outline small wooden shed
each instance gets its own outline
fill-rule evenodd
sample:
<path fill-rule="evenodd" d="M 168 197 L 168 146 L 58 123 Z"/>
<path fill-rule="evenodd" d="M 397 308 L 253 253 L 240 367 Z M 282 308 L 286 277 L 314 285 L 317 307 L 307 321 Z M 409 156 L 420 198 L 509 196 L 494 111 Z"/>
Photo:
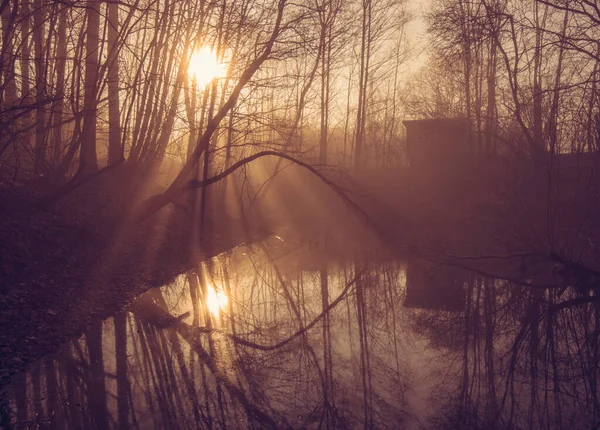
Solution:
<path fill-rule="evenodd" d="M 465 158 L 473 152 L 469 145 L 468 135 L 469 131 L 467 120 L 463 118 L 444 118 L 442 119 L 431 119 L 411 120 L 403 121 L 407 131 L 407 148 L 408 162 L 411 170 L 419 172 L 442 171 L 448 171 L 460 166 Z"/>

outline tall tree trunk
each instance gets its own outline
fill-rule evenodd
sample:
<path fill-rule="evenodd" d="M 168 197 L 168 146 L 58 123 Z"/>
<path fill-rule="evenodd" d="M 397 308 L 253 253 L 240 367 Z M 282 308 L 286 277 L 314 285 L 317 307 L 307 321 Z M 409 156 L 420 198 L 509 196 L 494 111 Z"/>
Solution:
<path fill-rule="evenodd" d="M 119 28 L 119 6 L 117 2 L 113 2 L 107 4 L 108 14 L 108 77 L 108 99 L 109 121 L 109 136 L 108 165 L 114 164 L 120 161 L 124 158 L 124 147 L 121 141 L 120 112 L 119 85 L 119 50 L 118 46 Z"/>
<path fill-rule="evenodd" d="M 471 89 L 472 71 L 472 51 L 471 28 L 470 24 L 471 20 L 471 10 L 469 4 L 465 4 L 464 0 L 459 0 L 459 4 L 461 11 L 461 19 L 462 45 L 464 59 L 463 62 L 464 84 L 465 94 L 465 114 L 467 121 L 467 127 L 472 127 L 472 93 Z M 472 134 L 469 132 L 467 135 L 468 148 L 472 148 Z"/>
<path fill-rule="evenodd" d="M 96 148 L 96 134 L 97 112 L 96 95 L 97 89 L 99 34 L 100 23 L 99 2 L 95 0 L 88 0 L 86 12 L 87 18 L 87 35 L 85 55 L 85 81 L 84 86 L 83 123 L 81 137 L 79 170 L 77 174 L 85 176 L 95 173 L 98 168 Z"/>
<path fill-rule="evenodd" d="M 497 50 L 496 39 L 492 38 L 490 41 L 490 51 L 487 68 L 487 97 L 485 135 L 485 149 L 487 153 L 495 152 L 496 132 L 496 78 L 497 56 Z"/>
<path fill-rule="evenodd" d="M 42 7 L 43 7 L 42 0 L 34 0 L 34 9 L 33 13 L 34 25 L 33 31 L 36 83 L 35 95 L 36 107 L 35 136 L 34 165 L 36 174 L 42 174 L 45 168 L 46 145 L 45 132 L 46 134 L 45 119 L 45 111 L 42 105 L 46 95 L 45 80 L 45 68 L 43 54 L 44 40 L 44 19 Z"/>
<path fill-rule="evenodd" d="M 582 150 L 593 151 L 599 151 L 600 137 L 594 129 L 594 113 L 596 109 L 598 95 L 597 86 L 597 79 L 593 79 L 591 84 L 589 100 L 586 115 L 587 122 L 584 147 Z M 600 69 L 600 60 L 596 60 L 594 67 L 592 76 L 597 77 Z M 600 59 L 600 46 L 598 46 L 598 58 Z"/>
<path fill-rule="evenodd" d="M 330 74 L 328 58 L 330 55 L 330 41 L 327 40 L 328 32 L 326 17 L 321 24 L 321 40 L 320 45 L 322 46 L 321 53 L 322 57 L 321 62 L 321 87 L 320 96 L 321 100 L 320 119 L 320 131 L 319 154 L 319 163 L 324 164 L 327 162 L 328 119 L 329 97 L 329 74 Z"/>
<path fill-rule="evenodd" d="M 2 44 L 0 56 L 0 68 L 1 72 L 0 79 L 0 100 L 4 109 L 9 109 L 14 106 L 16 99 L 15 67 L 14 36 L 15 20 L 18 2 L 13 3 L 12 8 L 8 6 L 8 3 L 4 6 L 1 13 L 2 33 Z"/>
<path fill-rule="evenodd" d="M 63 7 L 59 13 L 59 19 L 57 39 L 56 81 L 56 91 L 55 95 L 56 99 L 53 103 L 53 113 L 54 117 L 53 132 L 53 147 L 52 162 L 56 167 L 59 163 L 63 145 L 62 142 L 62 127 L 65 91 L 65 74 L 67 54 L 66 29 L 67 21 L 67 8 Z"/>
<path fill-rule="evenodd" d="M 561 82 L 563 71 L 563 62 L 565 50 L 565 38 L 567 30 L 569 17 L 568 11 L 564 13 L 563 24 L 560 36 L 560 43 L 558 56 L 555 74 L 554 89 L 552 96 L 552 101 L 550 111 L 548 117 L 548 134 L 551 154 L 555 153 L 558 142 L 558 123 L 560 94 L 561 92 Z"/>
<path fill-rule="evenodd" d="M 367 47 L 369 16 L 368 10 L 370 7 L 370 0 L 363 0 L 362 5 L 362 24 L 361 43 L 360 62 L 359 77 L 357 121 L 356 126 L 355 139 L 354 164 L 355 168 L 359 167 L 362 163 L 362 151 L 364 135 L 365 113 L 364 111 L 367 85 L 367 68 L 366 64 L 367 58 Z"/>
<path fill-rule="evenodd" d="M 160 54 L 168 32 L 168 26 L 170 11 L 167 3 L 160 19 L 157 19 L 158 23 L 155 32 L 159 34 L 153 38 L 147 51 L 148 55 L 152 54 L 150 63 L 151 67 L 149 73 L 149 77 L 146 81 L 142 91 L 138 98 L 137 115 L 133 129 L 133 136 L 131 148 L 128 158 L 128 162 L 138 162 L 147 132 L 155 97 L 158 75 L 158 69 Z M 141 63 L 135 80 L 142 74 L 142 65 Z M 160 10 L 157 9 L 157 15 Z"/>
<path fill-rule="evenodd" d="M 30 66 L 31 49 L 30 38 L 30 11 L 29 0 L 25 0 L 22 2 L 21 35 L 21 60 L 20 64 L 21 72 L 21 95 L 22 103 L 26 105 L 30 103 L 31 99 Z M 25 131 L 21 135 L 23 145 L 28 151 L 31 147 L 31 134 L 27 129 L 31 120 L 31 115 L 24 115 L 20 122 L 19 127 Z"/>
<path fill-rule="evenodd" d="M 197 85 L 195 77 L 190 83 L 189 77 L 186 77 L 184 85 L 185 88 L 184 93 L 184 101 L 189 129 L 189 135 L 186 155 L 187 153 L 186 159 L 192 151 L 198 131 L 196 121 L 197 99 Z"/>
<path fill-rule="evenodd" d="M 533 153 L 540 154 L 545 148 L 545 144 L 543 140 L 542 109 L 542 100 L 543 96 L 542 89 L 542 30 L 540 26 L 539 6 L 538 2 L 534 2 L 534 16 L 536 29 L 535 32 L 535 46 L 533 60 L 534 64 L 533 75 L 533 134 L 534 144 Z"/>

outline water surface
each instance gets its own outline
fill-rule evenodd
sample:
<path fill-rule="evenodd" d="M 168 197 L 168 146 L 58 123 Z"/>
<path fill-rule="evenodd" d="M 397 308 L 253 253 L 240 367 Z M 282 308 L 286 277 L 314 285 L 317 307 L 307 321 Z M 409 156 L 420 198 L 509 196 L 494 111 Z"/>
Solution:
<path fill-rule="evenodd" d="M 16 428 L 264 428 L 583 428 L 593 428 L 599 421 L 600 410 L 597 391 L 600 320 L 591 292 L 544 290 L 516 286 L 507 281 L 485 278 L 462 269 L 416 258 L 363 258 L 353 261 L 319 258 L 315 243 L 293 243 L 275 237 L 261 243 L 236 249 L 200 265 L 196 270 L 178 277 L 172 284 L 148 292 L 127 310 L 93 327 L 85 335 L 64 345 L 59 354 L 42 359 L 13 380 L 4 394 Z"/>

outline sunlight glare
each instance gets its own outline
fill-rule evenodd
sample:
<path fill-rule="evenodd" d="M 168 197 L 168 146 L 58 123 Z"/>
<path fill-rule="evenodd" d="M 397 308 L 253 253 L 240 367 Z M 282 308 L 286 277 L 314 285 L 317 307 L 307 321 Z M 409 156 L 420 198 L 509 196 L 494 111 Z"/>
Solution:
<path fill-rule="evenodd" d="M 200 88 L 201 88 L 209 84 L 215 78 L 223 77 L 226 71 L 224 64 L 218 61 L 216 53 L 207 47 L 203 47 L 193 53 L 190 59 L 190 62 L 188 68 L 188 73 L 195 78 Z"/>
<path fill-rule="evenodd" d="M 208 308 L 210 312 L 214 316 L 218 316 L 220 311 L 226 307 L 228 303 L 228 298 L 226 294 L 221 291 L 217 291 L 213 286 L 207 285 L 207 294 L 206 303 Z"/>

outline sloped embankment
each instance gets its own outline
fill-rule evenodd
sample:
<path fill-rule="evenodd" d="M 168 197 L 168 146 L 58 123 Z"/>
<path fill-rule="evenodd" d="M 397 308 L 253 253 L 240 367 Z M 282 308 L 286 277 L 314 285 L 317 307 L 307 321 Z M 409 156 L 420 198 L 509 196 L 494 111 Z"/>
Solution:
<path fill-rule="evenodd" d="M 133 193 L 134 183 L 116 175 L 105 180 L 93 181 L 72 192 L 50 208 L 41 204 L 41 196 L 30 187 L 0 189 L 0 328 L 0 386 L 11 375 L 38 358 L 53 352 L 62 343 L 82 332 L 93 322 L 107 317 L 123 308 L 141 293 L 153 287 L 163 285 L 192 267 L 191 212 L 183 205 L 171 205 L 143 220 L 135 217 L 135 206 L 150 190 Z M 219 236 L 213 233 L 224 226 L 216 226 L 209 219 L 219 219 L 222 224 L 227 217 L 209 216 L 203 228 L 204 234 L 199 241 L 200 258 L 208 258 L 233 247 L 247 239 L 240 229 L 230 229 L 236 233 Z"/>

